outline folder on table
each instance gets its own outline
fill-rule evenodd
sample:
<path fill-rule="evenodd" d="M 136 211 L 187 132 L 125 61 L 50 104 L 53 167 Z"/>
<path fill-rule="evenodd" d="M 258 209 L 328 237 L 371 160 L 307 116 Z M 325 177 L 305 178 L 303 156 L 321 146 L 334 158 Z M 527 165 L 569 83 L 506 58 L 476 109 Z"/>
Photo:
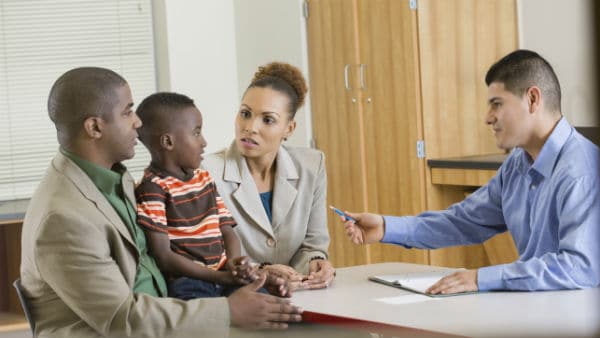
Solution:
<path fill-rule="evenodd" d="M 403 273 L 384 275 L 376 275 L 367 277 L 369 280 L 387 285 L 432 297 L 444 297 L 474 293 L 476 292 L 469 292 L 446 294 L 430 294 L 426 293 L 427 289 L 445 276 L 465 269 L 441 269 L 432 271 Z"/>

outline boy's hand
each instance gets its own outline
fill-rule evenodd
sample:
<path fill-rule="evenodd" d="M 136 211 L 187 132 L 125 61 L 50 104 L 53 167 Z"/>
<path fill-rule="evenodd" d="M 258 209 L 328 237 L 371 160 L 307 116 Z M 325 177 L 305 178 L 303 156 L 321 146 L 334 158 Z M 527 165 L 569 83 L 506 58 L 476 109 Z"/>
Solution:
<path fill-rule="evenodd" d="M 269 278 L 266 287 L 269 292 L 281 296 L 291 296 L 292 291 L 303 288 L 303 281 L 307 279 L 307 277 L 297 272 L 296 270 L 289 266 L 280 264 L 265 265 L 261 270 L 268 274 Z M 284 282 L 285 293 L 281 293 L 281 286 L 280 281 Z M 278 288 L 273 290 L 272 286 L 276 286 Z"/>
<path fill-rule="evenodd" d="M 231 273 L 236 283 L 239 284 L 245 285 L 250 283 L 258 278 L 257 272 L 258 266 L 254 264 L 251 264 L 249 258 L 245 256 L 240 256 L 232 259 L 228 259 L 226 266 Z"/>

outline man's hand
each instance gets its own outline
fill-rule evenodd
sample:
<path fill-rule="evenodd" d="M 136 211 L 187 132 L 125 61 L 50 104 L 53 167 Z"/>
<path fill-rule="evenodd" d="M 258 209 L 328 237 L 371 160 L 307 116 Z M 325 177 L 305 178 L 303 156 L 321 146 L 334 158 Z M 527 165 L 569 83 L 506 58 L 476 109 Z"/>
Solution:
<path fill-rule="evenodd" d="M 335 276 L 335 270 L 332 265 L 328 260 L 320 259 L 313 259 L 309 264 L 309 274 L 307 280 L 303 282 L 303 287 L 309 289 L 313 289 L 326 288 L 332 283 Z"/>
<path fill-rule="evenodd" d="M 257 280 L 239 289 L 228 297 L 231 322 L 233 326 L 250 329 L 283 329 L 287 328 L 289 322 L 300 322 L 302 319 L 302 309 L 291 304 L 288 300 L 282 298 L 255 292 L 263 286 L 267 277 L 262 273 Z"/>
<path fill-rule="evenodd" d="M 345 221 L 344 217 L 340 216 L 340 219 L 345 222 L 344 226 L 346 234 L 354 244 L 369 244 L 378 242 L 382 240 L 385 233 L 383 217 L 380 215 L 368 213 L 353 213 L 345 212 L 348 216 L 352 217 L 355 221 Z"/>
<path fill-rule="evenodd" d="M 442 278 L 428 289 L 426 292 L 433 294 L 448 294 L 466 292 L 474 291 L 478 291 L 477 280 L 477 269 L 471 270 L 459 271 L 449 275 Z"/>

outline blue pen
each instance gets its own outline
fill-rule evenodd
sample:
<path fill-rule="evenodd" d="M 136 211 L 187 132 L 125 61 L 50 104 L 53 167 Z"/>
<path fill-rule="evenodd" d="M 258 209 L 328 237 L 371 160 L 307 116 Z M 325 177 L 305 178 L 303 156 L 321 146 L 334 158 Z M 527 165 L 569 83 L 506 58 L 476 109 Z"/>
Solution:
<path fill-rule="evenodd" d="M 342 211 L 336 208 L 331 205 L 328 207 L 335 212 L 337 214 L 344 217 L 346 221 L 351 221 L 356 222 L 356 220 L 346 214 Z"/>

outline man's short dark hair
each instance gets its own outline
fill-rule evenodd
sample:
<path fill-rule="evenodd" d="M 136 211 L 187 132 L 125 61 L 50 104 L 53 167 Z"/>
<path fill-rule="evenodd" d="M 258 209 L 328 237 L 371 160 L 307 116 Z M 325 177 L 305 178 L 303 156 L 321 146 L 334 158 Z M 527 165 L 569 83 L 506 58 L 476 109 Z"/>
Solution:
<path fill-rule="evenodd" d="M 503 83 L 506 90 L 518 96 L 522 96 L 530 86 L 536 86 L 541 89 L 545 104 L 548 110 L 555 112 L 561 112 L 561 91 L 558 79 L 551 65 L 545 59 L 535 52 L 528 50 L 517 50 L 505 56 L 490 67 L 485 77 L 485 81 L 488 86 L 494 82 Z"/>
<path fill-rule="evenodd" d="M 92 116 L 102 117 L 106 119 L 110 118 L 109 112 L 111 112 L 117 100 L 116 90 L 127 83 L 124 78 L 112 70 L 96 67 L 81 67 L 69 70 L 58 78 L 53 85 L 50 91 L 47 105 L 49 117 L 53 122 L 57 130 L 59 143 L 63 145 L 74 137 L 81 130 L 84 120 Z"/>
<path fill-rule="evenodd" d="M 195 107 L 194 101 L 186 95 L 170 92 L 158 92 L 147 97 L 140 103 L 136 110 L 136 113 L 142 121 L 142 127 L 138 129 L 139 138 L 149 149 L 152 145 L 151 137 L 159 135 L 165 132 L 169 129 L 174 116 L 178 112 L 185 108 L 191 107 Z"/>

